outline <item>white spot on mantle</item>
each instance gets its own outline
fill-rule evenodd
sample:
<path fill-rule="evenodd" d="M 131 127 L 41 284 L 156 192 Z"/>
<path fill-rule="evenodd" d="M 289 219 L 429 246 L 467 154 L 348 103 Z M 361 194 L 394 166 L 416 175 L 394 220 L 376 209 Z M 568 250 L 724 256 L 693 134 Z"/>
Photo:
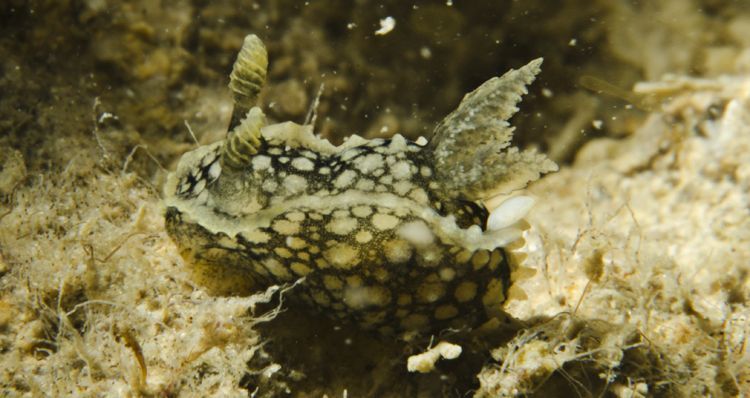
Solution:
<path fill-rule="evenodd" d="M 310 171 L 314 169 L 314 164 L 310 159 L 303 157 L 297 157 L 292 160 L 292 166 L 297 169 L 303 171 Z"/>
<path fill-rule="evenodd" d="M 299 193 L 304 191 L 307 187 L 307 182 L 302 176 L 296 175 L 290 175 L 285 178 L 283 183 L 288 193 L 293 194 Z"/>
<path fill-rule="evenodd" d="M 424 246 L 432 244 L 434 241 L 434 235 L 424 222 L 420 221 L 414 221 L 405 224 L 399 228 L 398 233 L 402 238 L 417 246 Z"/>

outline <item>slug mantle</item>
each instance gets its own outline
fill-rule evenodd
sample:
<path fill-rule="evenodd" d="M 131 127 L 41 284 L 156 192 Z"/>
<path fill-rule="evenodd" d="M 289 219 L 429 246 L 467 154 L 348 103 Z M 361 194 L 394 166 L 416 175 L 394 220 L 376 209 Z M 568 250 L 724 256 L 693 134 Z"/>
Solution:
<path fill-rule="evenodd" d="M 540 69 L 541 58 L 489 81 L 465 96 L 458 108 L 438 124 L 431 140 L 410 141 L 397 134 L 389 139 L 368 140 L 354 135 L 338 147 L 315 135 L 311 126 L 290 122 L 268 125 L 256 99 L 266 80 L 267 56 L 263 43 L 254 35 L 247 36 L 233 69 L 229 85 L 234 97 L 234 111 L 226 139 L 185 153 L 165 186 L 167 231 L 191 266 L 197 280 L 220 293 L 242 293 L 306 278 L 295 293 L 302 301 L 326 315 L 387 334 L 402 332 L 435 332 L 447 327 L 471 328 L 502 314 L 501 306 L 510 282 L 510 269 L 503 248 L 520 240 L 525 223 L 522 219 L 534 202 L 527 196 L 510 197 L 490 212 L 484 203 L 520 188 L 558 167 L 542 154 L 510 147 L 513 129 L 507 121 L 518 110 L 516 106 Z"/>

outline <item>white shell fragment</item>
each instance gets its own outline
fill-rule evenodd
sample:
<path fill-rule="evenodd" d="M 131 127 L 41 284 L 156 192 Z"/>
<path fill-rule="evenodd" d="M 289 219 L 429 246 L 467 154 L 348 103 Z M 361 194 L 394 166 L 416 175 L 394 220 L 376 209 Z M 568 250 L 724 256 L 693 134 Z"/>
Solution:
<path fill-rule="evenodd" d="M 389 16 L 385 18 L 380 20 L 380 27 L 376 32 L 375 30 L 375 35 L 385 35 L 391 32 L 395 27 L 396 21 L 393 17 Z"/>
<path fill-rule="evenodd" d="M 462 353 L 462 347 L 458 345 L 446 342 L 440 342 L 435 346 L 422 353 L 410 356 L 407 361 L 407 371 L 412 372 L 427 373 L 434 370 L 435 365 L 440 358 L 451 360 L 457 358 Z"/>

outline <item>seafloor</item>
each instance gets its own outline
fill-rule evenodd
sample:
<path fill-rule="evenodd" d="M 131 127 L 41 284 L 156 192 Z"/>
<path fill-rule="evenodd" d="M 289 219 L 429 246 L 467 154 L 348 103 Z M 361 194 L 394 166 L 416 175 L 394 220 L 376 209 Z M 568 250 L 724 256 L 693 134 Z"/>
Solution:
<path fill-rule="evenodd" d="M 612 396 L 620 397 L 745 396 L 750 395 L 750 308 L 750 2 L 726 0 L 466 1 L 213 1 L 7 0 L 0 7 L 0 396 L 251 396 L 255 397 Z M 538 147 L 562 166 L 528 188 L 538 202 L 527 218 L 531 228 L 519 253 L 505 310 L 521 325 L 508 335 L 462 342 L 443 335 L 434 338 L 463 345 L 459 358 L 441 361 L 425 375 L 406 371 L 407 358 L 427 349 L 430 341 L 399 342 L 314 320 L 302 311 L 279 304 L 276 290 L 249 297 L 214 297 L 194 281 L 164 229 L 161 187 L 181 153 L 224 136 L 232 105 L 226 85 L 235 54 L 247 32 L 259 34 L 269 49 L 269 79 L 261 101 L 271 119 L 303 122 L 321 86 L 316 132 L 336 143 L 353 132 L 368 137 L 426 135 L 477 84 L 537 57 L 545 57 L 543 71 L 513 120 L 518 145 Z M 373 34 L 388 15 L 397 23 L 386 35 Z"/>

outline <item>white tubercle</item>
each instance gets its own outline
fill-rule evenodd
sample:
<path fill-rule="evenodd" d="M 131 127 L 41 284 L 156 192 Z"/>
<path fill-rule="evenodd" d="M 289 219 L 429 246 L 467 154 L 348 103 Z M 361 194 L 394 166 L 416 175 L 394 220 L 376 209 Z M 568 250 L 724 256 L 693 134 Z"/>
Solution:
<path fill-rule="evenodd" d="M 498 207 L 491 211 L 487 223 L 487 230 L 499 230 L 513 225 L 524 217 L 535 203 L 535 199 L 530 196 L 514 196 L 501 203 Z"/>

